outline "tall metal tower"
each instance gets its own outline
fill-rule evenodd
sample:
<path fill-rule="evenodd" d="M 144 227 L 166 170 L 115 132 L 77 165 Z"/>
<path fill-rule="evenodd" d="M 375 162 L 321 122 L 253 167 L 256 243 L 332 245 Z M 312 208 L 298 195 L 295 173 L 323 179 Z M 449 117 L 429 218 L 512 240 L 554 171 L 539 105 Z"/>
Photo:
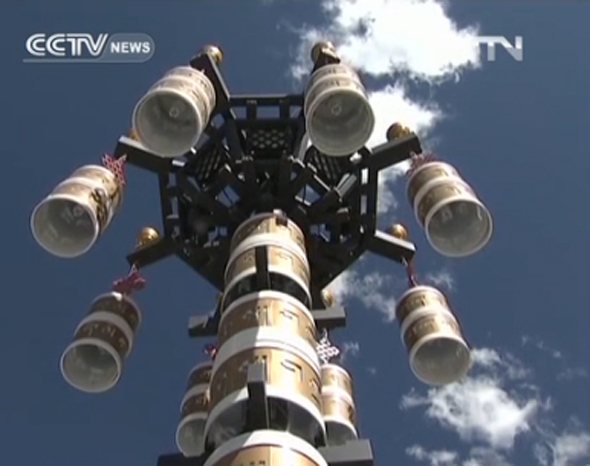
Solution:
<path fill-rule="evenodd" d="M 331 42 L 318 42 L 311 51 L 313 67 L 304 93 L 279 95 L 231 95 L 219 71 L 223 56 L 219 47 L 208 46 L 185 66 L 173 68 L 150 88 L 133 110 L 132 131 L 118 140 L 113 156 L 105 155 L 101 165 L 84 165 L 58 185 L 33 211 L 30 226 L 38 243 L 47 251 L 65 259 L 85 254 L 106 230 L 120 208 L 126 186 L 124 167 L 126 162 L 154 173 L 158 177 L 163 235 L 150 226 L 141 230 L 135 250 L 127 257 L 131 269 L 125 277 L 114 282 L 111 291 L 96 298 L 60 359 L 64 380 L 87 393 L 105 392 L 118 382 L 142 318 L 138 305 L 129 295 L 146 285 L 139 271 L 170 255 L 176 255 L 220 291 L 215 313 L 190 319 L 188 332 L 191 337 L 216 336 L 216 344 L 205 347 L 208 359 L 194 367 L 189 375 L 175 439 L 181 453 L 159 457 L 159 466 L 280 466 L 368 466 L 374 464 L 370 442 L 359 438 L 351 374 L 336 360 L 340 350 L 329 341 L 329 331 L 346 325 L 345 312 L 326 287 L 368 250 L 404 265 L 410 287 L 397 303 L 396 314 L 413 373 L 426 384 L 441 385 L 458 381 L 470 368 L 470 351 L 446 296 L 435 288 L 418 284 L 412 263 L 415 249 L 404 226 L 398 223 L 386 231 L 376 229 L 379 171 L 410 159 L 407 192 L 417 218 L 434 250 L 453 258 L 473 254 L 487 244 L 492 232 L 491 215 L 454 167 L 423 152 L 417 135 L 397 122 L 387 132 L 388 142 L 372 148 L 365 147 L 374 129 L 375 117 L 361 80 L 354 70 L 341 61 Z"/>

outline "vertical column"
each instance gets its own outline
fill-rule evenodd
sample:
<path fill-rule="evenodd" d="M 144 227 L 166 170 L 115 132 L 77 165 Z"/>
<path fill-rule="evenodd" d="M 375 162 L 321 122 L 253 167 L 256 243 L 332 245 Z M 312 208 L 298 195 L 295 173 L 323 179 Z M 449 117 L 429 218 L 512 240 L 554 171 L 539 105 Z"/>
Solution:
<path fill-rule="evenodd" d="M 321 366 L 317 351 L 316 326 L 311 312 L 310 271 L 303 233 L 297 225 L 279 213 L 265 213 L 250 218 L 239 227 L 232 238 L 230 256 L 225 273 L 225 288 L 220 308 L 221 314 L 218 333 L 218 350 L 212 370 L 210 390 L 209 412 L 204 432 L 206 449 L 212 452 L 206 466 L 225 466 L 279 464 L 315 466 L 328 466 L 316 448 L 326 444 L 326 427 L 322 413 Z M 262 371 L 262 398 L 249 391 L 249 370 L 253 364 Z"/>

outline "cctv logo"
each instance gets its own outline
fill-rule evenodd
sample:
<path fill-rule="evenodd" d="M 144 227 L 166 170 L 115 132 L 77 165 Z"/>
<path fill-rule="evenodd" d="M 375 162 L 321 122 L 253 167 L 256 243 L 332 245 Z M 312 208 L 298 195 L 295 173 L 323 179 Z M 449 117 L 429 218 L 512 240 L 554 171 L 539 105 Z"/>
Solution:
<path fill-rule="evenodd" d="M 43 33 L 34 33 L 26 40 L 25 47 L 28 56 L 22 60 L 26 62 L 49 63 L 62 62 L 76 62 L 83 63 L 93 62 L 116 63 L 144 62 L 150 59 L 154 52 L 155 48 L 153 39 L 148 35 L 140 33 L 119 33 L 111 35 L 104 33 L 95 35 L 87 33 L 55 33 L 50 35 Z"/>
<path fill-rule="evenodd" d="M 91 34 L 79 33 L 59 33 L 51 35 L 47 38 L 45 33 L 37 33 L 29 37 L 26 42 L 26 48 L 29 54 L 36 57 L 46 57 L 48 54 L 55 57 L 64 57 L 69 56 L 73 57 L 82 56 L 83 49 L 89 52 L 90 56 L 97 57 L 101 55 L 108 38 L 108 34 L 99 34 L 95 40 Z"/>

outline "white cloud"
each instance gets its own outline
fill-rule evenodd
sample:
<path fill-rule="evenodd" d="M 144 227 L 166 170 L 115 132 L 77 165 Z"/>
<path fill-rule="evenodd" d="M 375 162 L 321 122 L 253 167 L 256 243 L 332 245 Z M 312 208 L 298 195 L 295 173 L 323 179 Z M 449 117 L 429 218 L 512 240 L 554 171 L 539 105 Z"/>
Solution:
<path fill-rule="evenodd" d="M 549 414 L 553 406 L 552 398 L 541 396 L 541 389 L 535 385 L 533 371 L 511 354 L 487 348 L 480 348 L 473 351 L 474 366 L 471 373 L 463 380 L 458 383 L 425 391 L 424 395 L 413 389 L 401 399 L 401 409 L 423 408 L 425 416 L 444 428 L 455 432 L 461 440 L 474 445 L 465 458 L 445 456 L 447 463 L 439 463 L 445 466 L 511 466 L 509 460 L 516 442 L 525 435 L 534 442 L 530 454 L 538 466 L 577 466 L 580 460 L 590 460 L 590 433 L 578 422 L 571 421 L 567 429 L 557 430 Z M 422 447 L 407 452 L 412 458 L 435 465 L 437 451 Z"/>
<path fill-rule="evenodd" d="M 360 346 L 359 342 L 353 341 L 346 341 L 341 345 L 340 362 L 344 363 L 348 356 L 354 357 L 358 357 L 360 353 Z"/>
<path fill-rule="evenodd" d="M 395 318 L 395 309 L 396 301 L 395 297 L 391 296 L 391 285 L 395 284 L 396 280 L 393 276 L 381 274 L 376 272 L 364 275 L 362 275 L 355 271 L 346 271 L 334 280 L 328 287 L 332 292 L 337 300 L 343 301 L 346 298 L 353 297 L 360 300 L 366 308 L 378 310 L 387 322 L 392 322 Z"/>
<path fill-rule="evenodd" d="M 475 379 L 468 378 L 459 383 L 436 389 L 432 389 L 424 396 L 420 396 L 415 393 L 406 394 L 402 400 L 402 408 L 410 408 L 420 406 L 426 406 L 426 416 L 436 421 L 442 426 L 453 430 L 465 441 L 481 441 L 494 448 L 507 449 L 512 448 L 515 438 L 520 434 L 530 430 L 530 421 L 536 414 L 540 406 L 540 401 L 533 398 L 524 401 L 520 401 L 499 385 L 498 381 L 492 378 L 480 377 Z"/>
<path fill-rule="evenodd" d="M 572 434 L 566 433 L 556 437 L 554 441 L 549 445 L 552 452 L 553 458 L 552 466 L 573 466 L 571 462 L 582 459 L 590 460 L 590 434 L 586 433 L 582 433 Z"/>
<path fill-rule="evenodd" d="M 492 449 L 479 447 L 471 448 L 465 458 L 462 459 L 460 454 L 456 451 L 444 450 L 428 450 L 422 446 L 418 445 L 414 445 L 406 449 L 406 454 L 410 457 L 417 461 L 426 463 L 430 466 L 513 466 L 506 459 L 504 455 Z"/>
<path fill-rule="evenodd" d="M 425 461 L 431 466 L 454 466 L 458 457 L 458 453 L 453 451 L 441 450 L 436 450 L 428 451 L 423 447 L 419 445 L 414 445 L 406 449 L 406 454 L 411 457 L 419 461 Z"/>
<path fill-rule="evenodd" d="M 576 366 L 571 363 L 568 358 L 563 352 L 552 347 L 540 338 L 525 335 L 521 337 L 521 343 L 524 348 L 532 348 L 542 353 L 548 354 L 559 366 L 557 377 L 558 380 L 569 381 L 576 379 L 589 377 L 589 373 L 585 368 Z"/>
<path fill-rule="evenodd" d="M 456 286 L 454 278 L 448 270 L 444 268 L 440 270 L 435 272 L 430 272 L 425 275 L 424 280 L 427 283 L 431 284 L 436 287 L 450 291 L 455 291 Z"/>
<path fill-rule="evenodd" d="M 426 416 L 446 428 L 455 431 L 463 441 L 477 441 L 495 449 L 511 449 L 516 437 L 531 430 L 531 423 L 544 405 L 537 393 L 517 395 L 506 388 L 506 382 L 516 370 L 510 370 L 512 365 L 507 359 L 501 358 L 493 349 L 474 350 L 474 367 L 470 375 L 458 383 L 438 388 L 428 390 L 425 395 L 420 395 L 414 390 L 402 398 L 401 407 L 407 409 L 424 406 Z M 502 377 L 493 371 L 499 366 L 506 368 L 506 377 Z M 478 373 L 478 367 L 488 370 Z"/>

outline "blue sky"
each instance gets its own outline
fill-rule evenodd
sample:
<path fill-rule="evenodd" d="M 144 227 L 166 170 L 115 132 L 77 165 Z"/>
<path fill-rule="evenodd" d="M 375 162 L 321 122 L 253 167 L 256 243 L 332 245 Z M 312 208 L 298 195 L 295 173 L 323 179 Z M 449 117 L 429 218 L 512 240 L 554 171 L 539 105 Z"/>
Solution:
<path fill-rule="evenodd" d="M 379 122 L 373 140 L 381 143 L 385 127 L 398 119 L 417 129 L 426 146 L 460 169 L 491 210 L 495 223 L 494 237 L 485 250 L 469 258 L 454 260 L 441 257 L 427 245 L 407 203 L 399 168 L 383 178 L 382 227 L 396 219 L 407 224 L 418 247 L 417 264 L 420 279 L 446 288 L 477 358 L 472 372 L 462 383 L 431 391 L 411 376 L 395 322 L 389 319 L 396 299 L 404 290 L 403 269 L 385 260 L 368 256 L 332 287 L 349 311 L 349 326 L 332 337 L 347 352 L 345 363 L 355 378 L 361 436 L 372 439 L 378 465 L 481 466 L 584 466 L 590 462 L 588 303 L 590 299 L 588 184 L 587 131 L 590 113 L 590 64 L 587 59 L 589 3 L 583 2 L 453 2 L 443 7 L 434 1 L 276 1 L 208 2 L 129 1 L 3 2 L 0 6 L 0 35 L 2 39 L 4 157 L 0 201 L 5 220 L 2 269 L 6 317 L 0 329 L 0 363 L 5 368 L 0 390 L 0 451 L 6 464 L 63 466 L 155 465 L 158 454 L 174 450 L 174 434 L 187 371 L 202 358 L 202 343 L 186 338 L 187 317 L 213 307 L 214 291 L 175 257 L 145 270 L 148 287 L 136 296 L 145 318 L 120 384 L 109 393 L 93 396 L 76 392 L 61 379 L 57 360 L 91 301 L 128 270 L 124 258 L 141 226 L 159 223 L 156 179 L 132 167 L 123 210 L 95 248 L 82 258 L 61 261 L 40 250 L 29 233 L 29 214 L 36 203 L 79 165 L 98 162 L 128 128 L 132 109 L 143 92 L 169 68 L 186 62 L 204 43 L 219 43 L 227 54 L 222 71 L 231 90 L 238 93 L 286 92 L 302 88 L 294 76 L 305 65 L 314 31 L 334 38 L 345 58 L 363 72 Z M 34 32 L 143 32 L 155 40 L 156 54 L 145 64 L 23 64 L 24 42 Z M 471 44 L 477 35 L 524 36 L 524 60 L 518 63 L 500 49 L 495 62 L 487 64 Z M 364 31 L 353 26 L 371 16 Z"/>

